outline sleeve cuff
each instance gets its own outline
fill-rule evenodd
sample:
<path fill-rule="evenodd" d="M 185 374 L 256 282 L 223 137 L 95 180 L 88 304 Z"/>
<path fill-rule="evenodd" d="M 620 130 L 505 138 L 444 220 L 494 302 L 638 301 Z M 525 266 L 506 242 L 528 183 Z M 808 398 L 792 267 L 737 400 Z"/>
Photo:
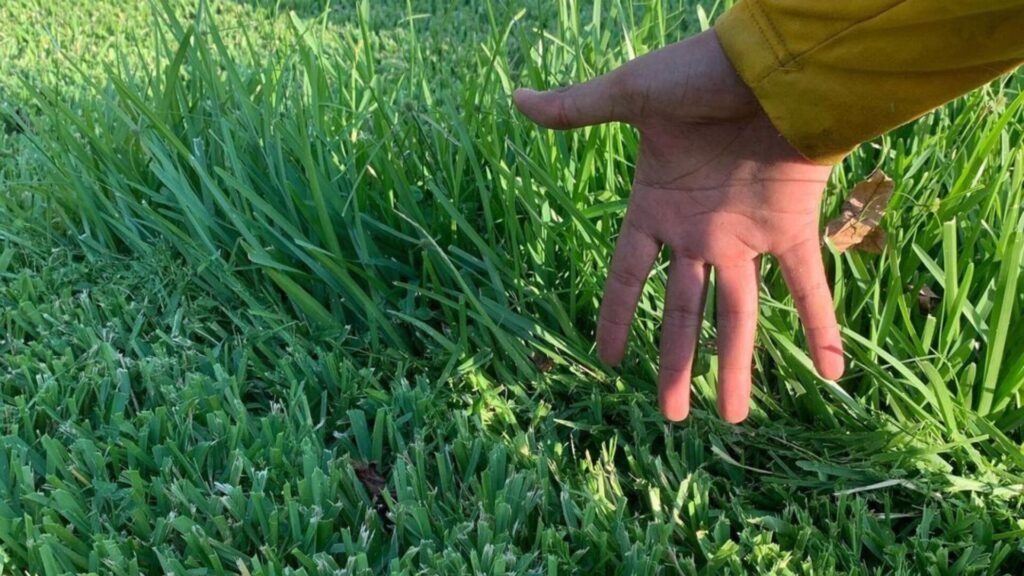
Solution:
<path fill-rule="evenodd" d="M 799 64 L 778 33 L 775 27 L 757 0 L 744 0 L 735 5 L 718 19 L 714 28 L 722 48 L 738 74 L 753 92 L 772 123 L 794 148 L 812 162 L 829 165 L 838 163 L 850 150 L 836 150 L 829 142 L 821 140 L 821 129 L 812 125 L 811 113 L 800 114 L 803 107 L 798 82 L 781 80 L 780 75 L 791 76 L 799 73 Z"/>

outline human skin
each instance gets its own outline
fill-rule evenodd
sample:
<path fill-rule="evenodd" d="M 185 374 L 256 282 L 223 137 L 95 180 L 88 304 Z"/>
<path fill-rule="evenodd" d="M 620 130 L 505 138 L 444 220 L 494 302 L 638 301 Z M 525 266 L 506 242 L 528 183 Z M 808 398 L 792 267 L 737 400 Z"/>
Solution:
<path fill-rule="evenodd" d="M 519 88 L 512 97 L 519 110 L 538 125 L 554 129 L 568 129 L 614 121 L 629 123 L 640 132 L 640 146 L 631 195 L 606 283 L 597 329 L 597 350 L 602 360 L 614 366 L 622 361 L 639 294 L 663 245 L 671 251 L 661 336 L 658 384 L 661 410 L 669 420 L 680 421 L 689 415 L 691 373 L 701 326 L 709 272 L 715 270 L 717 341 L 719 355 L 718 408 L 723 419 L 737 424 L 748 416 L 752 376 L 751 369 L 757 320 L 761 254 L 775 256 L 800 314 L 812 359 L 820 375 L 828 380 L 841 377 L 844 367 L 842 345 L 820 252 L 819 205 L 831 168 L 807 161 L 778 133 L 724 54 L 712 29 L 699 35 L 642 56 L 609 73 L 582 84 L 544 92 Z"/>

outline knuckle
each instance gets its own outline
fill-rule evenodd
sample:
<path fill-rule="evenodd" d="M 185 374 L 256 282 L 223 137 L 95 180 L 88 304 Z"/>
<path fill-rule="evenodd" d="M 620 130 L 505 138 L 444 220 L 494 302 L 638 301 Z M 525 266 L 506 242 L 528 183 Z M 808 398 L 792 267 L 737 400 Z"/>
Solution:
<path fill-rule="evenodd" d="M 664 385 L 687 383 L 691 380 L 691 368 L 689 364 L 677 363 L 663 363 L 659 369 L 659 384 Z"/>
<path fill-rule="evenodd" d="M 557 128 L 568 128 L 572 126 L 572 115 L 569 109 L 569 103 L 573 100 L 571 89 L 560 94 L 555 109 L 556 116 L 554 122 Z"/>
<path fill-rule="evenodd" d="M 664 312 L 664 324 L 678 326 L 686 328 L 691 328 L 696 326 L 700 326 L 702 318 L 701 310 L 688 306 L 679 306 L 677 307 L 667 308 Z"/>
<path fill-rule="evenodd" d="M 613 267 L 609 272 L 609 280 L 613 282 L 628 288 L 635 289 L 642 287 L 646 279 L 643 277 L 629 271 L 616 268 Z"/>
<path fill-rule="evenodd" d="M 625 319 L 618 315 L 611 312 L 602 312 L 599 319 L 599 323 L 608 327 L 630 327 L 633 319 Z"/>
<path fill-rule="evenodd" d="M 723 308 L 718 309 L 717 317 L 720 322 L 727 322 L 733 324 L 742 323 L 751 323 L 756 320 L 758 312 L 756 308 Z"/>
<path fill-rule="evenodd" d="M 791 294 L 795 299 L 806 300 L 815 297 L 820 297 L 828 293 L 825 283 L 821 278 L 816 278 L 811 280 L 794 282 L 790 289 Z"/>

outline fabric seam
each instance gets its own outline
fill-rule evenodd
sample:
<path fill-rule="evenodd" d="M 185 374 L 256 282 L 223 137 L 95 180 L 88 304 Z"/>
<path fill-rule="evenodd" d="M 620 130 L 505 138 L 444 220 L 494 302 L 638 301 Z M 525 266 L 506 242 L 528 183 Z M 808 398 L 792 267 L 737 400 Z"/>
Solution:
<path fill-rule="evenodd" d="M 798 64 L 804 59 L 812 55 L 819 50 L 855 29 L 881 17 L 900 6 L 906 3 L 910 0 L 898 0 L 898 1 L 875 14 L 857 21 L 829 36 L 799 54 L 791 54 L 789 50 L 784 50 L 788 58 L 785 63 L 780 62 L 779 66 L 770 70 L 754 82 L 760 84 L 766 81 L 779 70 L 790 69 L 788 65 Z M 777 35 L 777 30 L 767 15 L 760 7 L 757 1 L 751 3 L 757 10 Z M 760 19 L 755 15 L 755 21 Z M 759 31 L 762 25 L 758 23 Z M 766 35 L 762 29 L 762 36 Z"/>
<path fill-rule="evenodd" d="M 749 0 L 751 18 L 761 36 L 768 44 L 776 64 L 776 68 L 780 68 L 784 66 L 784 62 L 790 60 L 792 57 L 778 33 L 773 23 L 767 17 L 758 0 Z M 774 69 L 769 69 L 759 78 L 754 82 L 759 82 L 764 78 L 771 74 Z M 770 29 L 770 33 L 765 28 L 765 23 Z"/>

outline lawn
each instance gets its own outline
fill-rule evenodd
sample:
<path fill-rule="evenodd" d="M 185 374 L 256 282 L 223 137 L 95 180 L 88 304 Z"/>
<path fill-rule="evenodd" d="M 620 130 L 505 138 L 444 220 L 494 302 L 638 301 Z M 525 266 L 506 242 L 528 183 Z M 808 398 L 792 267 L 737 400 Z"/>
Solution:
<path fill-rule="evenodd" d="M 882 254 L 824 248 L 850 367 L 839 382 L 823 381 L 813 371 L 793 307 L 775 263 L 765 259 L 751 418 L 735 427 L 715 415 L 716 349 L 701 347 L 691 418 L 673 425 L 659 415 L 654 386 L 665 269 L 656 269 L 641 301 L 630 352 L 618 370 L 600 364 L 592 340 L 602 287 L 628 193 L 638 136 L 627 126 L 607 125 L 562 134 L 537 128 L 513 111 L 509 96 L 516 86 L 548 87 L 578 81 L 709 26 L 730 1 L 663 0 L 454 1 L 182 0 L 2 1 L 0 15 L 0 574 L 745 574 L 1024 574 L 1024 176 L 1024 75 L 1004 78 L 859 149 L 834 171 L 822 210 L 831 219 L 855 184 L 880 167 L 896 182 L 883 224 L 888 240 Z M 705 321 L 703 339 L 713 343 L 714 325 Z"/>

